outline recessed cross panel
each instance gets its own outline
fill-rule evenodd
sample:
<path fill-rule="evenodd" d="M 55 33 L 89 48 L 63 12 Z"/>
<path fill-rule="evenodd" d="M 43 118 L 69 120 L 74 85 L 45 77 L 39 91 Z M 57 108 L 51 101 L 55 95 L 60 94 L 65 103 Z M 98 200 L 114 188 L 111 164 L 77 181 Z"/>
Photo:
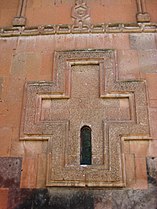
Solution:
<path fill-rule="evenodd" d="M 27 92 L 25 100 L 25 111 L 22 118 L 21 135 L 21 139 L 26 140 L 48 140 L 48 158 L 47 181 L 47 186 L 108 186 L 125 186 L 125 180 L 123 160 L 121 148 L 121 144 L 122 138 L 131 136 L 140 138 L 149 135 L 149 131 L 145 84 L 143 81 L 122 82 L 116 80 L 116 58 L 114 50 L 82 50 L 78 51 L 64 51 L 55 53 L 55 64 L 53 70 L 53 82 L 33 82 L 27 83 L 26 88 Z M 90 148 L 87 144 L 82 145 L 82 134 L 81 136 L 82 127 L 88 127 L 90 130 Z M 81 152 L 82 146 L 91 149 L 89 163 L 81 163 Z"/>

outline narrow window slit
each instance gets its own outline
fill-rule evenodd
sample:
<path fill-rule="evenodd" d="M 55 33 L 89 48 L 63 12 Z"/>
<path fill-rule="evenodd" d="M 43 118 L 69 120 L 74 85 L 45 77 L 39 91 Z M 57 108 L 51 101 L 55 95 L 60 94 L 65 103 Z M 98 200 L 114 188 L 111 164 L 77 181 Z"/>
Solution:
<path fill-rule="evenodd" d="M 81 139 L 80 146 L 80 165 L 91 165 L 92 161 L 92 151 L 91 136 L 92 129 L 88 126 L 83 126 L 80 131 L 80 141 Z"/>

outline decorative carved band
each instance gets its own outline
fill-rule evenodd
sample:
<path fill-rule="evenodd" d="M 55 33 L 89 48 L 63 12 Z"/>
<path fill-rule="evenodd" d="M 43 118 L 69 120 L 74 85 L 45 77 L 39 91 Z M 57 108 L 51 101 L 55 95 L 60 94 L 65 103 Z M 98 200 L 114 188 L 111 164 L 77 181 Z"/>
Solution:
<path fill-rule="evenodd" d="M 137 19 L 137 22 L 150 22 L 150 16 L 147 12 L 146 9 L 146 5 L 145 0 L 136 0 L 137 2 L 137 17 L 136 15 Z"/>
<path fill-rule="evenodd" d="M 17 15 L 14 19 L 13 22 L 13 26 L 24 26 L 26 23 L 25 12 L 26 8 L 27 0 L 20 0 L 19 3 Z"/>
<path fill-rule="evenodd" d="M 51 25 L 28 27 L 15 27 L 1 28 L 0 31 L 0 37 L 4 37 L 21 36 L 30 36 L 45 35 L 64 34 L 85 34 L 89 33 L 93 34 L 106 33 L 156 33 L 157 31 L 157 23 L 143 23 L 127 24 L 123 23 L 125 24 L 100 24 L 94 25 L 92 24 L 88 26 L 82 26 L 81 30 L 79 27 L 72 25 L 69 24 L 65 25 Z"/>

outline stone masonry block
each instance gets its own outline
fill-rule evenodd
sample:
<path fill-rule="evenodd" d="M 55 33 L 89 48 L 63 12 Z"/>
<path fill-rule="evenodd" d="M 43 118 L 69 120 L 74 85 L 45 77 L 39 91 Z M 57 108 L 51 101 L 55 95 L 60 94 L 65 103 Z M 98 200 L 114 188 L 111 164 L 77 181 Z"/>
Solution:
<path fill-rule="evenodd" d="M 0 155 L 4 157 L 5 155 L 5 157 L 9 156 L 11 148 L 11 141 L 12 133 L 12 129 L 8 127 L 0 127 Z"/>
<path fill-rule="evenodd" d="M 40 56 L 42 56 L 41 64 L 40 75 L 41 75 L 43 80 L 52 80 L 53 72 L 52 68 L 53 64 L 52 53 L 48 52 L 50 53 L 46 52 L 48 53 L 44 53 Z"/>
<path fill-rule="evenodd" d="M 157 124 L 157 108 L 150 108 L 149 110 L 150 124 L 151 136 L 152 134 L 153 139 L 157 139 L 157 128 L 156 130 Z"/>
<path fill-rule="evenodd" d="M 15 55 L 13 60 L 11 72 L 12 72 L 12 76 L 13 74 L 15 78 L 16 77 L 20 75 L 25 77 L 29 80 L 39 79 L 40 70 L 41 62 L 41 55 L 36 53 L 28 53 L 24 52 L 26 53 L 19 53 Z M 35 69 L 37 70 L 34 70 Z"/>
<path fill-rule="evenodd" d="M 142 157 L 138 157 L 136 158 L 135 159 L 135 171 L 136 175 L 135 173 L 136 177 L 135 188 L 146 189 L 148 188 L 147 177 L 146 163 L 146 159 L 145 157 L 141 158 Z"/>
<path fill-rule="evenodd" d="M 2 95 L 3 83 L 3 79 L 4 78 L 0 77 L 0 103 L 1 101 Z"/>
<path fill-rule="evenodd" d="M 126 34 L 122 33 L 124 34 L 113 34 L 112 37 L 111 41 L 113 45 L 112 47 L 118 50 L 129 50 L 130 48 L 129 36 L 130 35 Z"/>
<path fill-rule="evenodd" d="M 8 194 L 8 207 L 4 209 L 22 209 L 26 208 L 30 209 L 30 208 L 35 206 L 30 205 L 32 200 L 31 201 L 31 196 L 35 198 L 34 195 L 34 193 L 32 189 L 25 189 L 15 188 L 11 188 L 13 189 L 9 189 Z M 37 202 L 38 206 L 39 209 L 39 204 L 41 203 Z M 34 198 L 33 202 L 37 201 Z M 40 197 L 43 198 L 43 197 L 44 196 Z M 41 204 L 40 206 L 42 206 Z"/>
<path fill-rule="evenodd" d="M 149 99 L 152 100 L 157 100 L 157 90 L 156 92 L 157 86 L 157 73 L 152 73 L 150 74 L 146 74 L 146 77 L 148 88 Z"/>
<path fill-rule="evenodd" d="M 157 151 L 156 153 L 157 147 L 157 139 L 156 139 L 152 140 L 152 141 L 149 147 L 149 153 L 151 153 L 151 156 L 156 157 L 157 157 Z"/>
<path fill-rule="evenodd" d="M 127 187 L 131 188 L 132 187 L 134 186 L 136 177 L 135 168 L 135 155 L 133 154 L 125 154 L 125 161 L 126 177 L 126 181 Z"/>
<path fill-rule="evenodd" d="M 46 184 L 46 179 L 45 179 L 47 167 L 47 157 L 46 153 L 44 154 L 42 154 L 38 155 L 38 164 L 37 179 L 37 188 L 44 188 Z"/>
<path fill-rule="evenodd" d="M 11 65 L 12 59 L 12 51 L 8 49 L 8 51 L 6 51 L 2 48 L 1 50 L 0 48 L 0 61 L 1 65 L 0 76 L 4 76 L 8 77 L 10 72 Z M 1 41 L 0 43 L 1 45 Z"/>
<path fill-rule="evenodd" d="M 12 140 L 11 147 L 11 151 L 10 152 L 11 156 L 22 156 L 20 157 L 24 156 L 25 150 L 25 143 L 23 142 L 19 143 L 19 142 L 18 138 L 14 138 L 18 136 L 18 134 L 17 134 L 13 136 L 14 140 Z"/>
<path fill-rule="evenodd" d="M 20 186 L 20 188 L 36 188 L 37 174 L 37 157 L 26 157 L 23 159 L 22 172 Z"/>
<path fill-rule="evenodd" d="M 28 52 L 26 53 L 31 53 L 35 52 L 39 50 L 40 49 L 36 48 L 36 44 L 38 47 L 38 43 L 36 43 L 38 39 L 39 41 L 39 39 L 42 40 L 38 37 L 34 36 L 31 36 L 27 37 L 19 37 L 18 40 L 18 44 L 16 50 L 16 54 L 20 54 L 20 53 L 22 54 Z"/>
<path fill-rule="evenodd" d="M 141 157 L 139 156 L 143 157 L 148 155 L 149 141 L 138 141 L 140 142 L 134 141 L 130 141 L 130 152 L 131 154 L 135 154 L 136 157 Z"/>
<path fill-rule="evenodd" d="M 118 68 L 119 76 L 118 76 L 120 80 L 136 80 L 140 79 L 139 66 L 138 54 L 136 50 L 120 50 L 122 51 L 118 51 Z"/>
<path fill-rule="evenodd" d="M 112 191 L 107 191 L 106 189 L 103 193 L 101 192 L 95 191 L 93 197 L 94 195 L 94 209 L 112 209 Z"/>
<path fill-rule="evenodd" d="M 155 186 L 156 188 L 157 184 L 157 157 L 147 157 L 147 164 L 148 176 L 148 180 L 149 184 L 151 184 Z"/>
<path fill-rule="evenodd" d="M 138 53 L 139 60 L 139 64 L 140 72 L 142 73 L 149 74 L 153 73 L 151 74 L 155 73 L 153 74 L 157 73 L 157 50 L 153 50 L 151 49 L 149 50 L 140 50 Z"/>
<path fill-rule="evenodd" d="M 0 209 L 7 209 L 8 199 L 8 189 L 3 189 L 5 188 L 2 189 L 1 187 L 0 192 Z"/>
<path fill-rule="evenodd" d="M 156 49 L 155 36 L 154 34 L 130 34 L 130 45 L 131 49 L 139 50 L 143 50 Z"/>
<path fill-rule="evenodd" d="M 9 157 L 1 157 L 0 160 L 0 187 L 3 188 L 16 188 L 20 186 L 20 182 L 21 172 L 22 159 L 21 158 Z"/>

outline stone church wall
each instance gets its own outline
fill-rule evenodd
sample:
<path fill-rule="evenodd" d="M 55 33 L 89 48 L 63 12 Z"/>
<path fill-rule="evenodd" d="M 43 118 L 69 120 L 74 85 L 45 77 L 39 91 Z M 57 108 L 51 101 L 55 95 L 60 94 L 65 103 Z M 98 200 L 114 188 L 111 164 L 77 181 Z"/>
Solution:
<path fill-rule="evenodd" d="M 85 1 L 63 0 L 0 0 L 0 109 L 0 209 L 73 209 L 130 209 L 157 209 L 157 90 L 157 1 L 119 0 L 115 1 L 103 0 L 89 0 Z M 76 70 L 81 64 L 80 71 L 84 71 L 84 64 L 89 68 L 100 69 L 103 64 L 105 70 L 101 69 L 97 80 L 93 82 L 94 89 L 99 89 L 101 99 L 105 100 L 106 109 L 104 123 L 108 128 L 108 135 L 109 144 L 106 150 L 105 160 L 109 156 L 118 163 L 110 167 L 112 175 L 119 168 L 118 178 L 104 177 L 106 183 L 100 181 L 99 172 L 95 173 L 90 180 L 90 170 L 86 172 L 84 168 L 80 171 L 76 161 L 76 170 L 70 171 L 59 170 L 54 162 L 57 158 L 59 167 L 60 159 L 67 162 L 73 162 L 78 159 L 79 153 L 74 151 L 70 152 L 66 145 L 63 151 L 71 154 L 69 158 L 64 155 L 53 155 L 61 145 L 53 144 L 50 139 L 58 137 L 62 143 L 67 140 L 72 144 L 69 137 L 62 139 L 59 135 L 64 136 L 65 129 L 50 124 L 51 119 L 60 120 L 63 116 L 64 109 L 61 103 L 61 112 L 55 115 L 55 111 L 49 112 L 51 100 L 61 98 L 66 101 L 73 96 L 72 86 L 80 77 L 73 82 L 73 74 L 68 73 Z M 94 148 L 96 166 L 101 164 L 100 148 Z M 88 72 L 85 82 L 92 81 L 92 73 Z M 97 104 L 90 103 L 92 111 L 97 111 Z M 84 89 L 82 85 L 78 83 L 75 90 Z M 112 140 L 118 141 L 117 148 L 111 144 Z M 87 88 L 87 95 L 94 91 Z M 52 130 L 59 129 L 56 136 Z M 60 102 L 55 107 L 60 111 Z M 45 103 L 38 102 L 39 96 Z M 83 179 L 84 172 L 88 180 Z M 114 155 L 115 148 L 118 161 Z M 98 101 L 96 97 L 90 101 Z M 80 99 L 78 90 L 76 96 Z M 64 171 L 66 175 L 59 176 Z M 73 108 L 78 108 L 75 103 Z M 99 117 L 94 117 L 95 122 Z M 73 184 L 69 179 L 73 178 Z M 64 67 L 66 63 L 69 68 Z M 77 177 L 73 174 L 79 173 Z M 119 142 L 115 136 L 117 134 Z"/>

